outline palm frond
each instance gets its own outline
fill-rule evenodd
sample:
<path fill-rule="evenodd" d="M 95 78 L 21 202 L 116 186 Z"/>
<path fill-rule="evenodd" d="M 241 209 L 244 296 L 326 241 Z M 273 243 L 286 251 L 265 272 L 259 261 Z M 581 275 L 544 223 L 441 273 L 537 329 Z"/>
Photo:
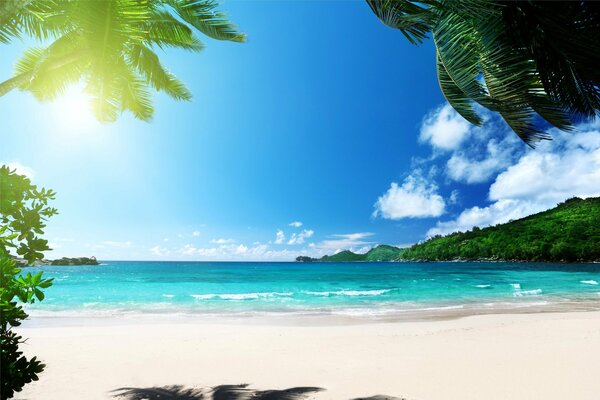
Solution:
<path fill-rule="evenodd" d="M 482 120 L 473 109 L 473 100 L 469 97 L 457 86 L 448 73 L 445 66 L 441 61 L 438 53 L 436 52 L 436 62 L 438 81 L 443 94 L 450 105 L 464 118 L 473 124 L 478 126 L 482 124 Z"/>
<path fill-rule="evenodd" d="M 500 114 L 515 133 L 532 147 L 536 141 L 550 138 L 542 128 L 538 127 L 539 117 L 561 130 L 570 131 L 576 118 L 595 116 L 600 112 L 600 37 L 600 2 L 535 2 L 531 1 L 513 2 L 477 0 L 435 0 L 418 2 L 410 0 L 366 0 L 373 11 L 384 23 L 400 31 L 413 43 L 419 43 L 431 33 L 436 46 L 436 64 L 439 83 L 445 97 L 458 113 L 475 125 L 482 122 L 473 109 L 473 102 Z"/>
<path fill-rule="evenodd" d="M 161 0 L 160 3 L 168 4 L 182 20 L 194 27 L 204 34 L 214 39 L 231 41 L 236 42 L 246 42 L 246 35 L 238 31 L 237 27 L 228 20 L 226 14 L 216 10 L 218 5 L 215 1 L 209 0 Z"/>
<path fill-rule="evenodd" d="M 172 74 L 165 69 L 160 62 L 159 57 L 150 49 L 142 45 L 135 46 L 130 53 L 130 63 L 145 77 L 147 82 L 153 86 L 158 91 L 163 91 L 176 100 L 191 100 L 192 96 L 190 91 Z"/>
<path fill-rule="evenodd" d="M 123 89 L 121 97 L 121 111 L 131 111 L 136 118 L 145 121 L 151 121 L 154 111 L 151 93 L 147 86 L 146 82 L 128 68 L 127 74 L 121 77 Z"/>
<path fill-rule="evenodd" d="M 430 32 L 435 19 L 435 15 L 430 8 L 431 5 L 436 5 L 437 1 L 408 1 L 386 0 L 367 0 L 368 5 L 378 18 L 386 25 L 392 28 L 397 29 L 413 44 L 421 44 L 428 36 L 426 35 Z"/>
<path fill-rule="evenodd" d="M 204 45 L 189 27 L 179 21 L 168 12 L 162 10 L 158 10 L 151 15 L 145 23 L 143 28 L 147 31 L 145 42 L 150 45 L 154 45 L 160 48 L 169 47 L 175 47 L 197 52 L 203 49 Z"/>
<path fill-rule="evenodd" d="M 83 80 L 92 99 L 94 113 L 100 121 L 112 122 L 124 111 L 132 112 L 136 118 L 149 121 L 153 113 L 151 88 L 164 92 L 176 100 L 190 100 L 193 96 L 186 86 L 162 65 L 155 50 L 173 47 L 196 52 L 204 47 L 196 34 L 196 30 L 219 40 L 244 41 L 246 37 L 218 11 L 214 1 L 170 0 L 112 0 L 92 1 L 70 0 L 2 0 L 0 4 L 0 42 L 27 35 L 44 41 L 55 39 L 47 48 L 33 48 L 26 51 L 17 63 L 14 76 L 0 84 L 0 96 L 16 88 L 30 92 L 40 100 L 52 99 L 64 92 L 69 85 Z"/>

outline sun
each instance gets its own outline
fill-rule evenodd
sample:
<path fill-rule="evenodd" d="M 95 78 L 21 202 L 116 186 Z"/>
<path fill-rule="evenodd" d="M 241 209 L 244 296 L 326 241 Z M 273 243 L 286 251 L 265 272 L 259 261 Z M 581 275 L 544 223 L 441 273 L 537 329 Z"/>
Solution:
<path fill-rule="evenodd" d="M 85 131 L 99 124 L 92 111 L 91 104 L 91 97 L 84 92 L 82 88 L 78 87 L 74 87 L 67 90 L 63 95 L 52 101 L 51 111 L 53 119 L 56 123 L 55 128 L 61 129 L 66 133 L 75 133 Z"/>

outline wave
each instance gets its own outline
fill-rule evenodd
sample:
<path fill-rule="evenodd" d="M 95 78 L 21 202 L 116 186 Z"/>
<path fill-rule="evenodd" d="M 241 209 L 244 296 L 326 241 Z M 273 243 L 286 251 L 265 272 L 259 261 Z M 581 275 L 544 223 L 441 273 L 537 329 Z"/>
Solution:
<path fill-rule="evenodd" d="M 246 300 L 263 298 L 280 297 L 288 297 L 293 295 L 293 292 L 256 292 L 254 293 L 250 293 L 208 294 L 191 294 L 190 296 L 198 300 L 208 300 L 212 299 L 231 300 Z"/>
<path fill-rule="evenodd" d="M 536 289 L 532 290 L 521 290 L 514 293 L 513 292 L 513 296 L 517 297 L 534 296 L 540 295 L 542 293 L 542 289 Z"/>
<path fill-rule="evenodd" d="M 521 288 L 521 285 L 518 283 L 511 283 L 510 285 L 513 289 L 518 290 L 522 289 Z"/>
<path fill-rule="evenodd" d="M 392 289 L 380 289 L 376 290 L 349 290 L 327 291 L 320 291 L 316 292 L 312 291 L 307 291 L 301 292 L 309 295 L 329 297 L 333 295 L 342 296 L 378 296 L 392 291 Z"/>
<path fill-rule="evenodd" d="M 598 285 L 598 282 L 595 280 L 582 280 L 579 282 L 583 284 L 594 285 Z"/>
<path fill-rule="evenodd" d="M 492 286 L 489 284 L 477 284 L 479 285 L 474 285 L 474 287 L 481 288 L 488 288 Z"/>
<path fill-rule="evenodd" d="M 173 294 L 162 294 L 162 296 L 168 298 L 172 298 L 176 296 Z"/>

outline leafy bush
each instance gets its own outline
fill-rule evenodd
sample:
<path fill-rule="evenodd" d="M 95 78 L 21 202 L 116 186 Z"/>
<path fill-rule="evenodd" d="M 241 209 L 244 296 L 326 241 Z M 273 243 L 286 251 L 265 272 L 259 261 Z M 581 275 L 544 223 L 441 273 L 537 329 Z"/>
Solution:
<path fill-rule="evenodd" d="M 42 189 L 38 191 L 28 178 L 17 174 L 6 166 L 1 166 L 0 171 L 0 339 L 0 398 L 11 398 L 15 391 L 20 391 L 25 384 L 38 379 L 38 374 L 43 371 L 45 365 L 35 358 L 27 359 L 19 349 L 19 344 L 25 340 L 11 329 L 17 326 L 28 316 L 23 307 L 22 303 L 33 303 L 44 299 L 43 290 L 51 286 L 53 279 L 44 279 L 42 273 L 22 275 L 20 269 L 11 253 L 12 249 L 30 265 L 43 258 L 43 251 L 49 250 L 47 241 L 37 236 L 43 234 L 46 219 L 57 213 L 55 209 L 48 206 L 48 201 L 54 199 L 54 191 Z"/>

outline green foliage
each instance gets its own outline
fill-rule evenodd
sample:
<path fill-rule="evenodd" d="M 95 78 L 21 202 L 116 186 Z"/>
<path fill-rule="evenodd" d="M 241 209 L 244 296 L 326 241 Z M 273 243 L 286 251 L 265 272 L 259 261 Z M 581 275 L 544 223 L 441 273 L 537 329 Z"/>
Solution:
<path fill-rule="evenodd" d="M 390 261 L 398 259 L 403 250 L 399 248 L 393 246 L 385 245 L 379 245 L 369 250 L 365 255 L 365 261 Z"/>
<path fill-rule="evenodd" d="M 371 249 L 367 252 L 363 254 L 358 254 L 348 250 L 345 250 L 330 256 L 326 255 L 319 259 L 315 259 L 303 256 L 297 257 L 296 261 L 305 262 L 313 262 L 317 261 L 326 262 L 353 262 L 376 261 L 393 261 L 399 259 L 404 250 L 393 246 L 385 245 L 380 245 Z"/>
<path fill-rule="evenodd" d="M 473 260 L 485 259 L 527 261 L 563 261 L 567 262 L 600 260 L 600 198 L 589 198 L 585 200 L 573 198 L 552 209 L 508 223 L 482 229 L 475 227 L 470 231 L 434 237 L 423 243 L 415 245 L 403 252 L 402 260 L 430 260 L 437 261 L 458 259 Z"/>
<path fill-rule="evenodd" d="M 325 256 L 319 261 L 336 262 L 343 262 L 360 261 L 364 261 L 364 254 L 356 254 L 348 250 L 345 250 L 330 256 Z"/>
<path fill-rule="evenodd" d="M 7 42 L 12 38 L 25 35 L 40 40 L 55 39 L 49 46 L 28 49 L 17 62 L 14 77 L 0 83 L 0 96 L 16 88 L 30 92 L 41 101 L 51 100 L 62 94 L 70 85 L 84 80 L 96 117 L 101 121 L 114 122 L 122 111 L 130 111 L 136 118 L 146 121 L 150 120 L 154 112 L 151 89 L 164 92 L 175 100 L 191 100 L 192 95 L 188 88 L 161 64 L 156 49 L 178 48 L 194 52 L 200 51 L 204 46 L 194 31 L 199 31 L 213 39 L 244 42 L 246 37 L 216 9 L 217 3 L 211 0 L 103 0 L 97 1 L 75 0 L 23 0 L 19 2 L 8 1 L 0 6 L 0 42 Z"/>
<path fill-rule="evenodd" d="M 48 250 L 47 241 L 39 237 L 43 232 L 46 219 L 57 213 L 55 209 L 48 206 L 48 201 L 54 198 L 54 192 L 43 189 L 39 190 L 25 177 L 17 174 L 6 166 L 1 166 L 0 171 L 0 340 L 0 398 L 11 398 L 15 391 L 20 391 L 25 384 L 38 379 L 37 375 L 43 370 L 44 366 L 36 357 L 27 360 L 18 347 L 24 339 L 10 329 L 18 325 L 28 316 L 21 303 L 33 303 L 44 299 L 43 290 L 51 286 L 53 279 L 44 279 L 42 272 L 22 274 L 11 254 L 11 250 L 22 256 L 30 264 L 42 259 L 44 250 Z"/>
<path fill-rule="evenodd" d="M 430 35 L 435 43 L 438 79 L 443 94 L 456 111 L 472 124 L 480 125 L 484 122 L 477 114 L 474 103 L 500 114 L 514 132 L 530 145 L 539 140 L 550 138 L 538 126 L 537 121 L 540 117 L 559 129 L 571 130 L 575 121 L 582 117 L 594 117 L 600 110 L 600 71 L 597 67 L 600 62 L 600 8 L 596 2 L 582 1 L 559 2 L 464 0 L 366 0 L 372 10 L 386 25 L 399 30 L 414 44 L 419 44 Z"/>

